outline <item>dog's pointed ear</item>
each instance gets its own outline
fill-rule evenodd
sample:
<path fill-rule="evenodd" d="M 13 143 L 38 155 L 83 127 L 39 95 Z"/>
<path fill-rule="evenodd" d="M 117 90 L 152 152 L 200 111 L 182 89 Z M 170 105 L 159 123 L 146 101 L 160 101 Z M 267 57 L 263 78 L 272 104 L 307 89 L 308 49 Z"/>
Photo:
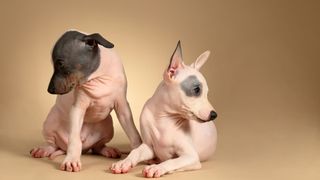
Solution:
<path fill-rule="evenodd" d="M 168 67 L 166 72 L 167 72 L 168 77 L 171 78 L 176 74 L 176 70 L 184 65 L 183 64 L 182 52 L 180 40 L 179 40 L 174 52 L 172 56 L 171 55 L 170 63 Z"/>
<path fill-rule="evenodd" d="M 200 55 L 196 60 L 195 62 L 190 65 L 192 67 L 198 70 L 202 67 L 207 60 L 210 54 L 210 51 L 206 51 Z"/>
<path fill-rule="evenodd" d="M 113 48 L 114 46 L 114 44 L 113 44 L 107 40 L 102 36 L 98 33 L 93 33 L 95 34 L 92 34 L 84 36 L 84 41 L 88 46 L 93 47 L 97 46 L 97 44 L 99 44 L 107 48 Z"/>

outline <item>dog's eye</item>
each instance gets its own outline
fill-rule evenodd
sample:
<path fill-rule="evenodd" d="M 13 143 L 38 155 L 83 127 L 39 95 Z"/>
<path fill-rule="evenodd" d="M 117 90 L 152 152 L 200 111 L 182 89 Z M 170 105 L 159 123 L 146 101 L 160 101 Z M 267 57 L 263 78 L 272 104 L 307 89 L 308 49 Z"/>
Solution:
<path fill-rule="evenodd" d="M 199 95 L 201 91 L 201 88 L 198 86 L 196 86 L 193 90 L 195 95 Z"/>
<path fill-rule="evenodd" d="M 64 63 L 63 60 L 60 59 L 55 62 L 57 63 L 55 63 L 58 68 L 63 68 L 64 67 Z"/>

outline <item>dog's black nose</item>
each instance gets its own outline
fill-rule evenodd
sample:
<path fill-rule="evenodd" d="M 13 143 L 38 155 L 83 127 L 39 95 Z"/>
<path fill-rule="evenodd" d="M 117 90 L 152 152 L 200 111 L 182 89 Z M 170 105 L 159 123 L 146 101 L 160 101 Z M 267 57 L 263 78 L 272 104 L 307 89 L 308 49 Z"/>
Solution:
<path fill-rule="evenodd" d="M 212 120 L 216 119 L 217 115 L 218 114 L 214 111 L 211 111 L 210 114 L 209 119 Z"/>
<path fill-rule="evenodd" d="M 55 94 L 55 87 L 54 86 L 50 84 L 47 90 L 50 94 Z"/>

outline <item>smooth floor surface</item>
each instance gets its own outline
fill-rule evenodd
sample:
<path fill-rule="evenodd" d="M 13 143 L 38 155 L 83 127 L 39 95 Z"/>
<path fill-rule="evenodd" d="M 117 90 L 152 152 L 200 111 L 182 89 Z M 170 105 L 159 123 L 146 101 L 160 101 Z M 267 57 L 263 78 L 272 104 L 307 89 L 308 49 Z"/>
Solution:
<path fill-rule="evenodd" d="M 241 180 L 266 179 L 281 179 L 300 180 L 302 179 L 315 180 L 320 178 L 320 162 L 319 126 L 317 122 L 313 123 L 309 123 L 304 122 L 288 124 L 279 124 L 275 126 L 266 122 L 264 126 L 255 124 L 250 125 L 238 124 L 225 126 L 224 123 L 219 122 L 220 118 L 216 122 L 219 133 L 219 141 L 217 150 L 214 156 L 206 162 L 202 162 L 203 168 L 196 171 L 182 172 L 166 175 L 161 178 L 168 179 L 215 179 L 224 180 L 237 179 Z M 110 164 L 116 161 L 115 159 L 109 159 L 99 156 L 87 154 L 82 156 L 82 161 L 83 169 L 77 173 L 71 173 L 62 171 L 58 169 L 63 159 L 63 155 L 51 161 L 47 158 L 39 159 L 35 159 L 29 156 L 29 150 L 43 142 L 40 129 L 33 129 L 26 126 L 13 129 L 0 129 L 0 179 L 66 179 L 70 180 L 75 179 L 79 180 L 84 179 L 142 179 L 142 170 L 145 165 L 141 164 L 134 168 L 127 174 L 119 175 L 112 174 L 107 170 Z M 115 137 L 110 144 L 124 151 L 129 149 L 127 139 L 121 129 L 117 127 Z"/>

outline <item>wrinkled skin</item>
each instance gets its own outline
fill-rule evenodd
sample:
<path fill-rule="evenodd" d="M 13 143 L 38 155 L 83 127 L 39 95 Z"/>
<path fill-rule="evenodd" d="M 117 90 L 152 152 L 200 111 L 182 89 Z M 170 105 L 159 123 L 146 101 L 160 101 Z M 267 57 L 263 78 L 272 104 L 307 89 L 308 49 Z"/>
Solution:
<path fill-rule="evenodd" d="M 155 159 L 157 164 L 151 164 L 143 169 L 143 176 L 151 178 L 161 177 L 162 175 L 176 171 L 194 170 L 201 168 L 201 161 L 207 160 L 215 151 L 217 139 L 217 132 L 213 121 L 217 116 L 212 106 L 209 102 L 207 98 L 208 89 L 206 81 L 199 71 L 200 67 L 204 64 L 209 55 L 208 51 L 199 56 L 197 60 L 192 64 L 188 66 L 183 63 L 180 44 L 180 41 L 171 59 L 169 67 L 165 70 L 162 81 L 153 95 L 145 104 L 140 117 L 140 127 L 143 143 L 137 148 L 131 151 L 127 158 L 113 164 L 110 168 L 114 174 L 125 173 L 140 162 L 145 161 L 151 162 Z"/>

